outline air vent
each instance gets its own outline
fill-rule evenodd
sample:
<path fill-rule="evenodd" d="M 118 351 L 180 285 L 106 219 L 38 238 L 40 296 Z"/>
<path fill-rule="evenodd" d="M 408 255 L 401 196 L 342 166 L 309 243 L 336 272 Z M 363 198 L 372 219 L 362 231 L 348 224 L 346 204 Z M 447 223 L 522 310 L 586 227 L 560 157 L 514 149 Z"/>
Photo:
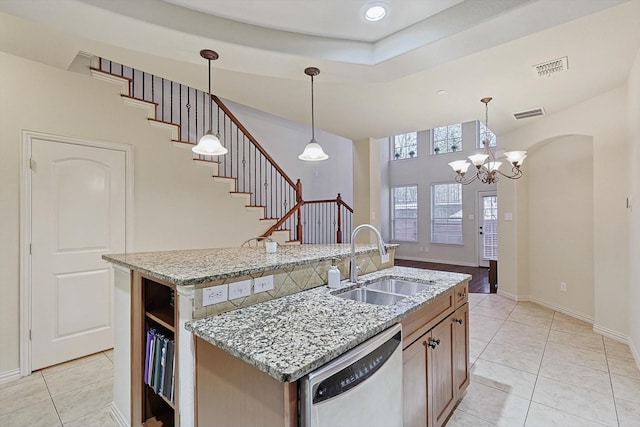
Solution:
<path fill-rule="evenodd" d="M 541 116 L 545 114 L 544 108 L 540 107 L 541 108 L 536 108 L 531 110 L 515 113 L 513 114 L 516 119 L 521 119 L 539 116 Z"/>
<path fill-rule="evenodd" d="M 554 74 L 568 70 L 568 57 L 565 57 L 560 58 L 556 59 L 532 66 L 535 77 L 548 77 Z"/>

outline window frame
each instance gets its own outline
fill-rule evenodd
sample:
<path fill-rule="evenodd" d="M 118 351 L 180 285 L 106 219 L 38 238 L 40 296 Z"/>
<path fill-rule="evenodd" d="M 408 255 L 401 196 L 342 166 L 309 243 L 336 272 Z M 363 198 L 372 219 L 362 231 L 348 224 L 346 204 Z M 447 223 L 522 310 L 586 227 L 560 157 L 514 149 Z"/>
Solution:
<path fill-rule="evenodd" d="M 450 182 L 437 182 L 431 184 L 431 191 L 430 234 L 430 244 L 464 246 L 464 202 L 463 185 L 459 183 L 448 181 Z M 445 220 L 448 222 L 444 226 L 450 226 L 449 221 L 451 220 L 451 216 L 446 217 L 435 217 L 434 213 L 436 208 L 435 197 L 436 192 L 435 190 L 437 186 L 441 186 L 446 185 L 448 186 L 453 185 L 458 186 L 460 195 L 459 210 L 461 214 L 459 220 L 459 241 L 451 241 L 452 234 L 447 233 L 446 241 L 436 240 L 433 237 L 442 233 L 435 233 L 434 230 L 436 226 L 436 221 L 441 220 Z M 451 203 L 447 203 L 449 206 Z"/>
<path fill-rule="evenodd" d="M 411 132 L 407 132 L 402 134 L 394 135 L 390 137 L 392 141 L 390 145 L 391 149 L 391 160 L 402 160 L 414 158 L 418 158 L 418 131 L 413 131 Z M 396 146 L 396 138 L 405 136 L 414 134 L 415 146 L 411 147 L 405 140 L 405 145 L 398 152 Z M 409 153 L 413 150 L 414 154 L 412 157 Z M 401 154 L 396 158 L 396 153 Z"/>
<path fill-rule="evenodd" d="M 483 142 L 484 141 L 483 134 L 484 136 L 483 128 L 487 130 L 492 136 L 490 140 L 490 147 L 495 148 L 497 144 L 497 139 L 495 133 L 489 128 L 481 121 L 477 119 L 476 132 L 476 149 L 485 149 Z"/>
<path fill-rule="evenodd" d="M 412 243 L 418 243 L 420 238 L 419 233 L 419 203 L 418 184 L 413 184 L 409 185 L 395 185 L 391 187 L 390 203 L 391 207 L 390 222 L 390 232 L 392 241 Z M 415 225 L 415 239 L 399 238 L 396 235 L 395 220 L 399 218 L 396 217 L 396 203 L 395 190 L 401 188 L 415 188 L 415 218 L 407 217 L 402 217 L 402 219 L 414 219 Z"/>
<path fill-rule="evenodd" d="M 463 123 L 454 123 L 449 125 L 437 126 L 429 130 L 430 140 L 430 144 L 431 148 L 430 153 L 432 155 L 439 155 L 444 154 L 455 153 L 463 151 Z M 447 135 L 446 139 L 436 141 L 435 137 L 436 129 L 441 129 L 446 128 Z M 460 131 L 459 141 L 455 141 L 456 137 L 452 136 L 451 128 L 458 127 Z M 446 148 L 445 152 L 438 146 L 439 150 L 436 151 L 437 146 L 436 143 L 443 141 Z M 450 148 L 454 145 L 458 145 L 458 147 L 454 150 Z"/>

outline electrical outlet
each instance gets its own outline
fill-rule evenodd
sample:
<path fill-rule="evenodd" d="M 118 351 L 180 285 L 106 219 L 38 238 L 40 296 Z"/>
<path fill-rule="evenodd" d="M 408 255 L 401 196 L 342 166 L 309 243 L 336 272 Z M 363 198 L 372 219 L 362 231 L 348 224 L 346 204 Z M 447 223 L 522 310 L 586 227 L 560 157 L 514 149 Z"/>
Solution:
<path fill-rule="evenodd" d="M 251 282 L 252 281 L 248 280 L 241 281 L 228 284 L 229 290 L 229 298 L 230 300 L 248 296 L 251 295 Z"/>
<path fill-rule="evenodd" d="M 560 291 L 562 292 L 566 292 L 567 290 L 567 286 L 566 282 L 561 282 L 560 285 Z"/>
<path fill-rule="evenodd" d="M 222 302 L 227 301 L 228 297 L 228 285 L 224 284 L 225 285 L 211 286 L 213 287 L 203 288 L 202 306 L 206 306 Z"/>
<path fill-rule="evenodd" d="M 254 281 L 254 293 L 258 293 L 268 291 L 274 289 L 273 275 L 268 275 L 270 276 L 265 276 L 253 279 Z"/>
<path fill-rule="evenodd" d="M 387 254 L 381 255 L 381 263 L 389 263 L 390 259 L 390 257 L 388 253 Z"/>

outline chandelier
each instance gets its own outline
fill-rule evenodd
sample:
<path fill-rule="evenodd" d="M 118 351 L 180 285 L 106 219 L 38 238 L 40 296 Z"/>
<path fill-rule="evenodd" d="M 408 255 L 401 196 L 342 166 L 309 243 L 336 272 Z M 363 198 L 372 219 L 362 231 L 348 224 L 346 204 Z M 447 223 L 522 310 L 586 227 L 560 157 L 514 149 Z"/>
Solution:
<path fill-rule="evenodd" d="M 322 161 L 328 159 L 329 157 L 323 150 L 319 143 L 315 139 L 314 107 L 314 92 L 313 90 L 314 76 L 319 75 L 320 71 L 317 67 L 309 67 L 304 70 L 305 74 L 311 77 L 311 112 L 312 134 L 311 140 L 305 147 L 302 153 L 297 157 L 301 160 L 306 161 Z"/>
<path fill-rule="evenodd" d="M 484 152 L 469 156 L 470 163 L 466 160 L 459 160 L 448 163 L 457 174 L 455 180 L 457 182 L 466 185 L 478 180 L 483 183 L 490 184 L 497 182 L 500 176 L 512 179 L 519 179 L 522 175 L 520 168 L 526 157 L 526 151 L 517 151 L 505 152 L 504 155 L 511 166 L 511 173 L 503 173 L 499 169 L 503 162 L 496 160 L 496 156 L 490 145 L 489 132 L 485 132 L 485 136 L 482 142 L 484 147 Z M 488 104 L 493 98 L 487 97 L 480 100 L 485 106 L 485 125 L 488 131 Z M 466 172 L 472 163 L 476 168 L 475 174 L 471 176 L 466 176 Z"/>

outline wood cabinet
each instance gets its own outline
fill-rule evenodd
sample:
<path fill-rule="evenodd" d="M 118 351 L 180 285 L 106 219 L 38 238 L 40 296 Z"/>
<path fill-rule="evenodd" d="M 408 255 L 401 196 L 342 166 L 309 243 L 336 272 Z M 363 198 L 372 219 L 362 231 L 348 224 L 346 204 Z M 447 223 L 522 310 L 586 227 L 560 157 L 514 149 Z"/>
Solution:
<path fill-rule="evenodd" d="M 177 368 L 178 352 L 176 327 L 178 316 L 175 286 L 151 279 L 135 272 L 132 277 L 131 370 L 131 418 L 133 426 L 179 426 L 179 414 L 177 408 L 178 393 L 171 390 L 177 390 L 178 378 Z M 165 342 L 151 352 L 148 343 L 148 339 L 154 340 L 156 336 L 160 337 L 155 343 Z M 167 357 L 169 342 L 173 353 L 172 361 Z M 152 368 L 152 382 L 147 378 Z M 148 355 L 157 355 L 149 360 Z M 160 385 L 159 380 L 163 387 L 161 392 Z"/>
<path fill-rule="evenodd" d="M 403 378 L 404 426 L 440 427 L 444 424 L 469 384 L 468 353 L 468 307 L 465 283 L 458 286 L 451 295 L 444 294 L 431 304 L 408 318 L 414 317 L 406 327 L 411 327 L 421 316 L 424 323 L 429 329 L 412 342 L 407 343 L 403 352 Z M 446 306 L 451 299 L 456 302 L 443 320 L 433 326 L 433 314 L 429 308 Z M 415 337 L 415 332 L 410 329 L 408 337 Z M 424 327 L 418 327 L 417 330 L 424 331 Z"/>

